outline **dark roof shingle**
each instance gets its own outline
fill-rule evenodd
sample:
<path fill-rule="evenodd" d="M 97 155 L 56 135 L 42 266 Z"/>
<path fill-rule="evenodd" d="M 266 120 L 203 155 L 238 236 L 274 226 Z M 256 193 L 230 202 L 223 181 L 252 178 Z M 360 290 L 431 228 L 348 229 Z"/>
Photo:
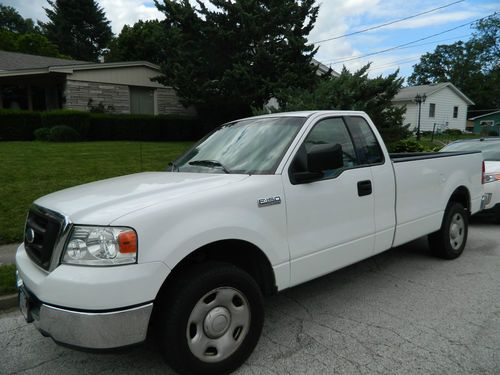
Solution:
<path fill-rule="evenodd" d="M 82 61 L 57 58 L 34 55 L 12 52 L 4 51 L 0 50 L 0 71 L 4 71 L 26 69 L 46 68 L 52 66 L 76 65 L 85 64 L 91 64 L 91 62 Z"/>

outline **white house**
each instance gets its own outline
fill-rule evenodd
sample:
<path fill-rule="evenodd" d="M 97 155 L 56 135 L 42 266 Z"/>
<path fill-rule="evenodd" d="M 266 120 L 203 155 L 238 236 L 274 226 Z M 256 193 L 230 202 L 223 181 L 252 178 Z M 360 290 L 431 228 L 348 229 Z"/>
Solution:
<path fill-rule="evenodd" d="M 418 114 L 419 110 L 418 105 L 415 101 L 416 95 L 425 96 L 425 101 L 421 105 L 420 131 L 425 131 L 442 131 L 446 129 L 458 129 L 464 131 L 466 128 L 467 107 L 475 103 L 470 99 L 451 83 L 444 83 L 414 86 L 401 89 L 398 94 L 394 97 L 393 102 L 396 105 L 406 105 L 406 113 L 404 117 L 404 124 L 410 124 L 410 130 L 416 129 L 418 124 Z"/>

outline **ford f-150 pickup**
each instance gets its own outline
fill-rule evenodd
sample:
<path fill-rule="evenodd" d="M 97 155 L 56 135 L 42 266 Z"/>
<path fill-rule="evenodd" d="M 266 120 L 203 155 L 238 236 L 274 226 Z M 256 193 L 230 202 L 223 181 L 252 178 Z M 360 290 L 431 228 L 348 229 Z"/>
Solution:
<path fill-rule="evenodd" d="M 300 284 L 425 235 L 434 254 L 445 259 L 457 258 L 464 251 L 468 232 L 468 216 L 480 210 L 483 193 L 482 155 L 476 152 L 389 154 L 375 126 L 364 112 L 349 111 L 308 111 L 276 114 L 247 118 L 222 125 L 169 165 L 168 171 L 141 173 L 94 182 L 50 194 L 35 201 L 27 216 L 24 239 L 16 254 L 20 307 L 28 322 L 33 321 L 40 332 L 59 343 L 79 348 L 108 349 L 144 342 L 148 332 L 156 334 L 167 362 L 180 373 L 227 373 L 242 365 L 257 343 L 264 323 L 263 296 Z"/>

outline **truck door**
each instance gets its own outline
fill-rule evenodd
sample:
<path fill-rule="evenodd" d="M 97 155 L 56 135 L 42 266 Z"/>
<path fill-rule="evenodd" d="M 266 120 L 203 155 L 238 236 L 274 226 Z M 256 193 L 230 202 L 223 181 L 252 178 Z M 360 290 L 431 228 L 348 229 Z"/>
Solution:
<path fill-rule="evenodd" d="M 289 244 L 291 256 L 291 286 L 322 275 L 370 256 L 373 252 L 375 227 L 374 220 L 374 200 L 372 192 L 372 177 L 370 166 L 365 166 L 357 153 L 351 136 L 343 117 L 323 117 L 311 125 L 296 149 L 296 153 L 285 169 L 282 175 L 286 201 Z M 294 173 L 307 168 L 307 151 L 315 144 L 339 144 L 342 148 L 343 166 L 334 170 L 325 170 L 321 179 L 307 183 L 297 183 L 293 177 Z"/>

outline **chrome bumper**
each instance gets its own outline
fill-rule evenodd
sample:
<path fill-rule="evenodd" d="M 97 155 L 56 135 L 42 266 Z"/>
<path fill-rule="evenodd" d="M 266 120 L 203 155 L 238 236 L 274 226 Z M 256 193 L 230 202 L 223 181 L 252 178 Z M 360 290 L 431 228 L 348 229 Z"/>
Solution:
<path fill-rule="evenodd" d="M 49 336 L 59 343 L 87 349 L 108 349 L 126 346 L 139 343 L 145 340 L 153 307 L 153 303 L 127 309 L 109 312 L 79 312 L 51 306 L 42 303 L 38 314 L 33 314 L 35 326 L 45 335 Z"/>

